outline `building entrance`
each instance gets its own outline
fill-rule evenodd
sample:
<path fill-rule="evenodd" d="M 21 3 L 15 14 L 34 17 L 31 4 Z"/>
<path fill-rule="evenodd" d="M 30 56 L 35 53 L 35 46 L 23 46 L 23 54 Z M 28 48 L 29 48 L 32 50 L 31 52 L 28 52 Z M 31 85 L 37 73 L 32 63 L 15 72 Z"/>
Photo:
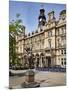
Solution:
<path fill-rule="evenodd" d="M 48 65 L 46 66 L 51 67 L 51 58 L 52 57 L 48 56 L 45 58 L 47 59 L 47 63 Z"/>

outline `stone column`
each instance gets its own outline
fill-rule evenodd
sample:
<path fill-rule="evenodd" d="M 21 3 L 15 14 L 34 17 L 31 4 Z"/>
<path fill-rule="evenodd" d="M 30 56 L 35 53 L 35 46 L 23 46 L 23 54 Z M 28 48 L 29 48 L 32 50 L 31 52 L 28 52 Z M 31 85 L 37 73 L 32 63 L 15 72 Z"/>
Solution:
<path fill-rule="evenodd" d="M 51 57 L 51 66 L 53 67 L 55 65 L 55 61 L 53 57 Z"/>
<path fill-rule="evenodd" d="M 48 59 L 46 59 L 46 67 L 48 67 Z"/>
<path fill-rule="evenodd" d="M 37 58 L 35 58 L 35 62 L 34 63 L 36 69 L 37 62 Z"/>
<path fill-rule="evenodd" d="M 40 59 L 40 67 L 44 66 L 42 64 L 42 56 Z"/>
<path fill-rule="evenodd" d="M 44 68 L 46 65 L 46 58 L 44 56 Z"/>

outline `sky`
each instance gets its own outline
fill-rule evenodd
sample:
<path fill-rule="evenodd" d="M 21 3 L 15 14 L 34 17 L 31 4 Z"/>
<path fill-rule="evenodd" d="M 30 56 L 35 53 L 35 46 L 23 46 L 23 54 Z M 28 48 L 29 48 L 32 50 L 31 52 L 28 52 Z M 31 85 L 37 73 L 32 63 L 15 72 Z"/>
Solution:
<path fill-rule="evenodd" d="M 31 32 L 36 30 L 38 26 L 38 19 L 39 15 L 40 11 L 39 13 L 40 7 L 41 9 L 43 4 L 43 7 L 45 10 L 46 22 L 48 18 L 48 13 L 52 11 L 56 12 L 55 13 L 56 20 L 60 19 L 59 18 L 59 15 L 62 10 L 66 9 L 66 5 L 64 4 L 54 4 L 50 3 L 52 4 L 48 3 L 45 3 L 41 4 L 43 3 L 34 2 L 30 2 L 16 1 L 9 1 L 9 22 L 13 21 L 11 20 L 16 20 L 16 14 L 19 13 L 20 15 L 20 19 L 22 20 L 22 24 L 26 27 L 26 33 Z"/>

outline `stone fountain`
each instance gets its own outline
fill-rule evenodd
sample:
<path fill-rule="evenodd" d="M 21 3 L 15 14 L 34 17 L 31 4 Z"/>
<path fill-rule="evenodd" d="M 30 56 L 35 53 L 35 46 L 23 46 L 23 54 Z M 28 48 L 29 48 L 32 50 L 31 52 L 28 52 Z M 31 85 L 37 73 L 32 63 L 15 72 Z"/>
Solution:
<path fill-rule="evenodd" d="M 40 84 L 39 83 L 35 81 L 35 70 L 33 69 L 32 68 L 34 64 L 33 63 L 33 62 L 32 49 L 28 48 L 26 50 L 29 64 L 29 71 L 28 69 L 25 75 L 25 81 L 23 86 L 25 87 L 23 88 L 29 88 L 40 87 Z"/>

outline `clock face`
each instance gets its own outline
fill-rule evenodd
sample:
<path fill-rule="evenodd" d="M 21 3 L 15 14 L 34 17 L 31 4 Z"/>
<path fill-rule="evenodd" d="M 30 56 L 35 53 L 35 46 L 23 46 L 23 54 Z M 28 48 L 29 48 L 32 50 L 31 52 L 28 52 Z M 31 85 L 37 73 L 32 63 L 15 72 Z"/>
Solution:
<path fill-rule="evenodd" d="M 40 21 L 42 21 L 42 18 L 40 18 Z"/>

